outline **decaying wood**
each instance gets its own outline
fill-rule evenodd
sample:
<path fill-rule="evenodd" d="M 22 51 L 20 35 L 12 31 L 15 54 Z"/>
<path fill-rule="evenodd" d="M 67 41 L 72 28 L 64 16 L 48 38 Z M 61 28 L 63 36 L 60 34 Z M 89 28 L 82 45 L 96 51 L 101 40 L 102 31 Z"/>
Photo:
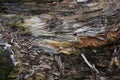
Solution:
<path fill-rule="evenodd" d="M 0 2 L 13 2 L 11 3 L 16 2 L 37 2 L 41 3 L 42 1 L 42 3 L 49 2 L 53 2 L 58 0 L 0 0 Z"/>
<path fill-rule="evenodd" d="M 78 3 L 77 5 L 80 7 L 80 12 L 76 14 L 69 16 L 71 17 L 67 16 L 58 16 L 58 18 L 63 19 L 74 19 L 79 18 L 81 20 L 86 20 L 92 17 L 101 16 L 99 15 L 104 15 L 108 16 L 109 12 L 107 12 L 107 15 L 103 13 L 105 11 L 106 13 L 106 10 L 114 12 L 113 11 L 115 10 L 110 9 L 112 10 L 107 10 L 109 9 L 111 4 L 110 3 L 109 1 L 105 0 L 99 0 L 99 1 L 91 3 L 86 4 L 85 6 L 80 6 L 82 5 Z M 89 9 L 85 9 L 81 7 L 86 7 Z M 114 7 L 113 6 L 113 8 L 114 8 Z M 115 8 L 116 8 L 116 7 L 115 6 Z"/>
<path fill-rule="evenodd" d="M 105 45 L 110 44 L 117 41 L 120 37 L 120 24 L 118 24 L 116 25 L 111 27 L 111 29 L 107 29 L 109 30 L 102 33 L 100 33 L 93 37 L 87 36 L 79 36 L 77 37 L 77 41 L 75 42 L 63 42 L 48 40 L 46 41 L 47 43 L 57 49 L 60 54 L 61 52 L 65 54 L 69 54 L 74 53 L 79 49 L 87 47 L 96 47 L 94 48 L 100 47 Z"/>

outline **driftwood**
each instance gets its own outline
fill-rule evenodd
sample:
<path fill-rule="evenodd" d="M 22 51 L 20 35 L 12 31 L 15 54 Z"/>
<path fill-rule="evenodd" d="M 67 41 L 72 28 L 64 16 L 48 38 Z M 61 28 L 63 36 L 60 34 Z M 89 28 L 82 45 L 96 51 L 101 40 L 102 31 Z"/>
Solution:
<path fill-rule="evenodd" d="M 89 47 L 94 47 L 95 48 L 103 46 L 109 44 L 111 44 L 117 41 L 120 37 L 120 24 L 118 24 L 116 25 L 111 27 L 111 29 L 107 29 L 109 30 L 102 33 L 100 33 L 93 37 L 87 36 L 79 36 L 77 37 L 77 41 L 75 42 L 62 42 L 50 40 L 45 41 L 50 45 L 57 49 L 59 53 L 70 54 L 77 52 L 78 49 Z"/>

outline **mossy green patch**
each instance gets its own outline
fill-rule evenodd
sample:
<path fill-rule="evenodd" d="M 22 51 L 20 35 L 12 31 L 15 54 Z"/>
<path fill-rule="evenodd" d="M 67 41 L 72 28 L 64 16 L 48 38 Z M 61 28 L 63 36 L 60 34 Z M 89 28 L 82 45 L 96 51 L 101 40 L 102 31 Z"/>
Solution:
<path fill-rule="evenodd" d="M 6 11 L 5 12 L 6 9 L 7 8 L 1 5 L 0 6 L 0 13 L 5 13 Z"/>
<path fill-rule="evenodd" d="M 22 34 L 20 35 L 27 36 L 31 36 L 32 33 L 29 31 L 29 29 L 23 26 L 19 23 L 16 23 L 9 25 L 13 30 L 17 31 L 17 30 Z"/>
<path fill-rule="evenodd" d="M 10 25 L 11 28 L 15 30 L 24 31 L 27 29 L 24 27 L 19 23 L 14 23 Z"/>
<path fill-rule="evenodd" d="M 7 56 L 7 52 L 5 51 L 0 50 L 0 80 L 11 80 L 7 78 L 9 77 L 8 76 L 11 71 L 12 71 L 13 67 L 10 63 L 10 62 Z"/>

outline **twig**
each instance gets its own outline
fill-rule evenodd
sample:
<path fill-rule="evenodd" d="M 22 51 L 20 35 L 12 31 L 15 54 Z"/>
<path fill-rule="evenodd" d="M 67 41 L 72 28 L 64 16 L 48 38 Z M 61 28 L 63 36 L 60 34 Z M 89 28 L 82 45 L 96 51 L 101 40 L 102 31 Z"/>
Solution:
<path fill-rule="evenodd" d="M 96 69 L 94 63 L 92 66 L 90 63 L 87 59 L 84 54 L 81 54 L 81 55 L 85 62 L 92 70 L 96 71 L 97 74 L 100 74 L 100 72 Z"/>
<path fill-rule="evenodd" d="M 59 67 L 62 74 L 63 75 L 64 75 L 64 71 L 65 71 L 63 64 L 61 61 L 61 60 L 60 56 L 56 55 L 55 54 L 55 59 Z"/>

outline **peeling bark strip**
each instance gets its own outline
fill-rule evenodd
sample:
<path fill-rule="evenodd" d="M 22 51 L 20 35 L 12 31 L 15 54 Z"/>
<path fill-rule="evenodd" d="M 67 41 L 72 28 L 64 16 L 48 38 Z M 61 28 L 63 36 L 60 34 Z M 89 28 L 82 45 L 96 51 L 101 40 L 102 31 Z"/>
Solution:
<path fill-rule="evenodd" d="M 77 41 L 75 42 L 63 42 L 55 41 L 47 40 L 48 45 L 49 44 L 58 50 L 59 53 L 61 53 L 61 52 L 65 54 L 71 54 L 71 52 L 74 53 L 72 52 L 77 51 L 77 49 L 88 47 L 98 47 L 113 43 L 113 42 L 117 41 L 120 37 L 120 23 L 116 25 L 111 27 L 111 29 L 108 29 L 108 31 L 101 33 L 100 33 L 93 37 L 87 36 L 81 36 L 77 37 Z"/>

